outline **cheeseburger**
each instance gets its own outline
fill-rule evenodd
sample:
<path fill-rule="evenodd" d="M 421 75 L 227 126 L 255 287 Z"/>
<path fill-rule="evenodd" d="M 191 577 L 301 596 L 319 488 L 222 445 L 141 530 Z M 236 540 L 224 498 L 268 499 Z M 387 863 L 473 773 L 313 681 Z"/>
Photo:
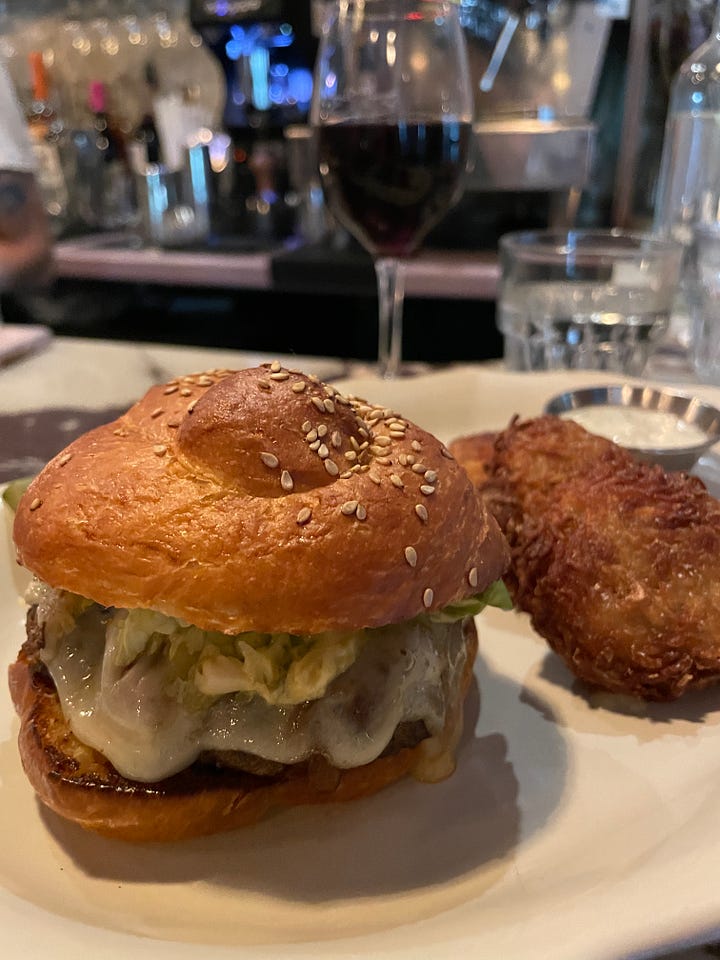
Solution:
<path fill-rule="evenodd" d="M 473 616 L 488 602 L 502 604 L 509 549 L 464 470 L 437 439 L 393 411 L 336 391 L 333 387 L 276 363 L 238 371 L 212 370 L 156 385 L 123 416 L 80 437 L 52 460 L 30 485 L 16 509 L 14 539 L 18 561 L 33 577 L 28 591 L 27 638 L 8 678 L 20 722 L 19 747 L 24 769 L 41 801 L 60 815 L 98 833 L 134 841 L 169 841 L 241 827 L 279 807 L 362 798 L 409 773 L 422 781 L 437 781 L 451 774 L 477 645 Z"/>

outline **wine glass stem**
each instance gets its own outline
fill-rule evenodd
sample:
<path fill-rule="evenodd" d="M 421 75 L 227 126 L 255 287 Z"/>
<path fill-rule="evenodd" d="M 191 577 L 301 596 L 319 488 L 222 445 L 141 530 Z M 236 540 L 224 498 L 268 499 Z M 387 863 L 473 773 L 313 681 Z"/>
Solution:
<path fill-rule="evenodd" d="M 402 327 L 405 277 L 403 265 L 398 259 L 390 257 L 380 257 L 375 262 L 378 296 L 378 361 L 380 377 L 390 379 L 400 374 L 402 351 Z"/>

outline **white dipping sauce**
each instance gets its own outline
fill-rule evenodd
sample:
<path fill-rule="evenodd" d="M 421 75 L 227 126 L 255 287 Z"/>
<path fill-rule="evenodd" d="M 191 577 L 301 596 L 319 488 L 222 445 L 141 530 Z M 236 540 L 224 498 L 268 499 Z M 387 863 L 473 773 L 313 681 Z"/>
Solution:
<path fill-rule="evenodd" d="M 561 416 L 577 422 L 590 432 L 607 438 L 622 446 L 638 449 L 682 448 L 694 446 L 707 440 L 707 435 L 697 426 L 682 420 L 673 414 L 663 411 L 618 405 L 591 405 L 581 408 L 564 411 Z"/>

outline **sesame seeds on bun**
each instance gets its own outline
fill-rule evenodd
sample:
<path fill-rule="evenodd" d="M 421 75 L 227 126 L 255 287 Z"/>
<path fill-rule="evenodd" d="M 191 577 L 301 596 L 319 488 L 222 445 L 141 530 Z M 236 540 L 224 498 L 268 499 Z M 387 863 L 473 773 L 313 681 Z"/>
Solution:
<path fill-rule="evenodd" d="M 247 630 L 315 633 L 330 629 L 353 629 L 399 622 L 479 592 L 502 575 L 507 565 L 506 543 L 463 470 L 440 441 L 394 411 L 339 392 L 315 378 L 275 363 L 238 371 L 214 370 L 175 379 L 152 388 L 119 419 L 83 435 L 49 463 L 29 487 L 18 508 L 14 532 L 18 560 L 42 581 L 108 606 L 151 608 L 202 627 L 232 633 Z"/>

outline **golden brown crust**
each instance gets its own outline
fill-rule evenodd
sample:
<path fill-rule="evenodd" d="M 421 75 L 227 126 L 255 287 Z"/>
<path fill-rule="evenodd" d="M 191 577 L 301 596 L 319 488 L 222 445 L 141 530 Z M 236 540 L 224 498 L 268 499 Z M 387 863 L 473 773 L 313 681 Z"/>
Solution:
<path fill-rule="evenodd" d="M 544 416 L 529 420 L 514 419 L 496 439 L 481 490 L 511 544 L 512 562 L 505 579 L 518 608 L 529 613 L 533 626 L 576 676 L 595 688 L 654 701 L 673 701 L 690 689 L 703 687 L 720 679 L 720 638 L 717 631 L 720 600 L 720 505 L 697 478 L 637 461 L 628 451 L 564 418 Z"/>
<path fill-rule="evenodd" d="M 490 466 L 494 451 L 494 445 L 497 434 L 494 430 L 480 433 L 462 436 L 454 439 L 448 444 L 448 449 L 458 462 L 463 465 L 475 486 L 480 488 L 488 478 Z"/>
<path fill-rule="evenodd" d="M 99 834 L 129 841 L 171 842 L 234 829 L 256 822 L 272 810 L 306 804 L 349 801 L 375 793 L 413 771 L 416 764 L 422 763 L 427 741 L 380 758 L 362 767 L 340 771 L 318 758 L 287 768 L 273 777 L 261 777 L 235 770 L 202 768 L 197 764 L 180 774 L 159 783 L 144 784 L 122 778 L 98 752 L 80 743 L 66 725 L 54 686 L 34 656 L 26 648 L 9 669 L 10 692 L 20 720 L 19 749 L 24 770 L 41 801 L 59 815 Z M 455 729 L 470 682 L 477 649 L 477 636 L 473 620 L 465 621 L 467 659 L 457 702 L 449 705 L 447 725 L 448 749 L 452 749 L 457 733 Z"/>
<path fill-rule="evenodd" d="M 153 388 L 119 420 L 91 431 L 54 458 L 30 486 L 17 511 L 14 534 L 19 561 L 44 581 L 110 606 L 152 608 L 208 628 L 230 633 L 251 630 L 308 633 L 397 622 L 477 592 L 502 575 L 508 562 L 507 545 L 462 468 L 437 439 L 391 411 L 339 394 L 331 387 L 275 364 L 236 372 L 214 371 L 180 378 Z"/>

